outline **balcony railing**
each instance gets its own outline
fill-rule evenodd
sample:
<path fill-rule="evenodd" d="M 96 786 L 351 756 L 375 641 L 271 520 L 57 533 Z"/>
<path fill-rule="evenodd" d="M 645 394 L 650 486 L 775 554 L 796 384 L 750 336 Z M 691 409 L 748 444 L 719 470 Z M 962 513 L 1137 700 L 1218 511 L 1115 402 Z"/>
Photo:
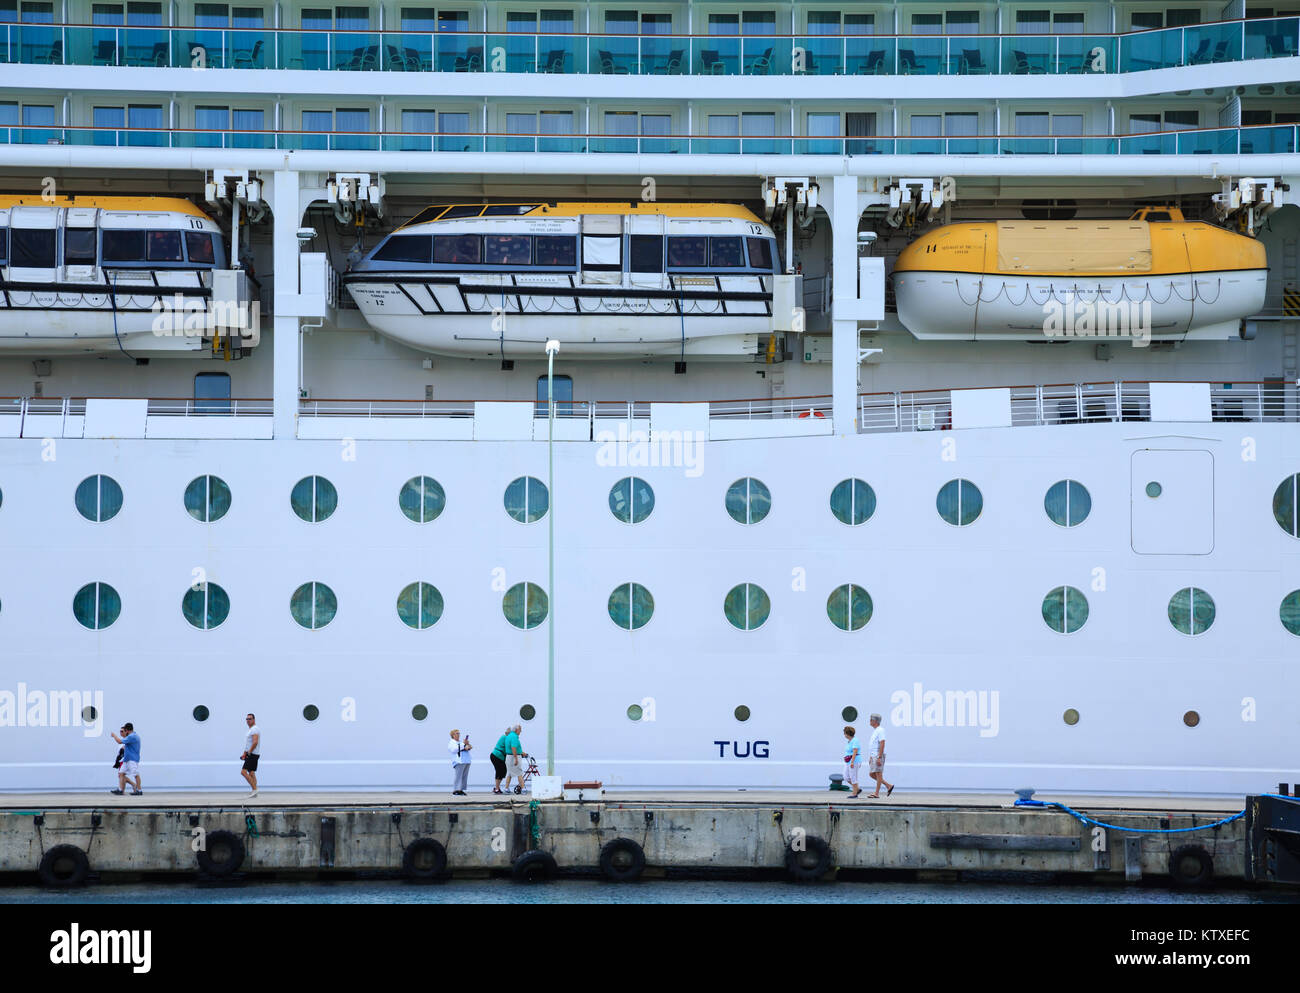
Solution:
<path fill-rule="evenodd" d="M 1051 137 L 999 136 L 938 138 L 835 136 L 740 136 L 576 134 L 361 132 L 250 131 L 44 126 L 0 126 L 0 144 L 66 144 L 79 146 L 359 151 L 422 151 L 491 153 L 652 154 L 838 155 L 923 154 L 975 155 L 1258 154 L 1295 153 L 1300 147 L 1300 124 L 1179 130 L 1132 135 Z"/>
<path fill-rule="evenodd" d="M 482 72 L 635 75 L 953 75 L 1112 73 L 1295 56 L 1300 48 L 1300 16 L 1229 21 L 1123 34 L 931 35 L 668 35 L 296 30 L 22 24 L 0 25 L 0 62 L 100 66 L 420 72 Z"/>

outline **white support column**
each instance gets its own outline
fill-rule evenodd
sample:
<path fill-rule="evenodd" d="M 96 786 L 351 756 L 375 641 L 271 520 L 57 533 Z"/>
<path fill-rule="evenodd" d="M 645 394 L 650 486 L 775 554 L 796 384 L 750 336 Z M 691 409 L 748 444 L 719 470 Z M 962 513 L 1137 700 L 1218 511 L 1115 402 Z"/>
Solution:
<path fill-rule="evenodd" d="M 840 319 L 839 314 L 856 301 L 858 280 L 857 265 L 857 233 L 859 218 L 858 177 L 837 174 L 832 180 L 831 214 L 832 244 L 832 404 L 833 430 L 838 434 L 854 434 L 857 430 L 858 356 L 859 343 L 856 319 Z M 850 305 L 842 309 L 840 300 Z"/>
<path fill-rule="evenodd" d="M 295 439 L 300 385 L 299 352 L 299 300 L 299 249 L 297 231 L 301 221 L 299 173 L 291 171 L 276 171 L 272 179 L 271 206 L 273 217 L 273 263 L 274 285 L 273 354 L 273 432 L 276 440 Z"/>

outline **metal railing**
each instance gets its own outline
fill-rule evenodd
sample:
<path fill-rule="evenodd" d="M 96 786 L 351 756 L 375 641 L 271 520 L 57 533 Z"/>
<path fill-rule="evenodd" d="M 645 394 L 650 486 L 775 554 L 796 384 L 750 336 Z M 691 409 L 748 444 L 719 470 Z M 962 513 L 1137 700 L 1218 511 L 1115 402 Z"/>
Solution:
<path fill-rule="evenodd" d="M 270 417 L 273 412 L 272 402 L 269 398 L 244 399 L 147 398 L 147 417 Z M 87 400 L 98 398 L 76 397 L 12 397 L 0 399 L 0 417 L 17 417 L 21 426 L 25 427 L 28 417 L 59 417 L 64 429 L 70 417 L 85 417 Z M 109 399 L 133 399 L 129 398 L 104 398 Z"/>
<path fill-rule="evenodd" d="M 474 414 L 474 401 L 434 402 L 430 401 L 322 399 L 322 400 L 299 400 L 299 415 L 306 417 L 354 417 L 377 418 L 401 417 L 406 418 L 472 418 Z"/>
<path fill-rule="evenodd" d="M 858 75 L 1109 74 L 1185 66 L 1295 56 L 1300 45 L 1300 17 L 1235 20 L 1137 32 L 1090 34 L 829 35 L 825 34 L 761 35 L 611 34 L 468 31 L 399 31 L 30 24 L 0 24 L 0 63 L 211 69 L 269 69 L 336 71 L 746 76 Z"/>
<path fill-rule="evenodd" d="M 175 128 L 171 129 L 50 126 L 0 126 L 0 144 L 63 144 L 111 147 L 230 148 L 349 151 L 424 151 L 489 153 L 648 154 L 842 155 L 913 154 L 992 155 L 1282 154 L 1300 151 L 1300 124 L 1193 129 L 1106 136 L 974 136 L 970 137 L 854 136 L 709 136 L 687 135 L 633 136 L 599 133 L 548 135 L 512 133 L 437 133 L 349 131 L 221 131 Z"/>

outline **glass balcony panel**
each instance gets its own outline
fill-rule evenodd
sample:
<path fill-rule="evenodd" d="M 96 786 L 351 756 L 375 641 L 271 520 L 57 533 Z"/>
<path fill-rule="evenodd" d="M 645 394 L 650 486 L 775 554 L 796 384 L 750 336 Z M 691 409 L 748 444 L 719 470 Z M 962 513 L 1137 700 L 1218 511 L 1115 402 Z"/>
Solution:
<path fill-rule="evenodd" d="M 999 55 L 997 39 L 990 37 L 954 37 L 948 39 L 948 74 L 965 75 L 986 75 L 998 72 L 998 59 Z"/>
<path fill-rule="evenodd" d="M 741 150 L 743 154 L 791 154 L 791 138 L 763 137 L 747 137 L 742 139 L 742 145 Z"/>
<path fill-rule="evenodd" d="M 859 138 L 848 138 L 845 143 L 846 154 L 853 155 L 895 154 L 898 140 L 890 138 L 876 138 L 863 137 Z"/>
<path fill-rule="evenodd" d="M 775 67 L 771 70 L 771 74 L 785 74 L 789 72 L 805 75 L 837 75 L 843 73 L 843 60 L 844 40 L 837 36 L 823 36 L 797 36 L 793 41 L 794 46 L 790 56 L 779 70 Z"/>
<path fill-rule="evenodd" d="M 1175 154 L 1177 149 L 1177 134 L 1150 134 L 1144 135 L 1123 136 L 1119 138 L 1119 154 Z"/>
<path fill-rule="evenodd" d="M 229 31 L 225 32 L 226 46 L 223 65 L 230 68 L 259 69 L 266 68 L 271 65 L 270 58 L 274 52 L 274 32 L 259 29 Z"/>
<path fill-rule="evenodd" d="M 340 70 L 355 71 L 377 70 L 381 68 L 381 55 L 384 51 L 379 41 L 380 37 L 377 33 L 344 33 L 336 32 L 331 35 L 333 68 Z"/>
<path fill-rule="evenodd" d="M 13 28 L 18 40 L 18 50 L 20 54 L 20 61 L 25 64 L 65 64 L 65 42 L 62 28 L 54 26 L 25 24 Z"/>
<path fill-rule="evenodd" d="M 641 39 L 635 35 L 603 35 L 590 38 L 588 71 L 595 74 L 618 75 L 634 75 L 639 73 L 638 46 Z"/>
<path fill-rule="evenodd" d="M 793 138 L 793 151 L 795 155 L 814 154 L 843 155 L 845 151 L 845 142 L 842 138 L 822 137 L 818 138 Z"/>
<path fill-rule="evenodd" d="M 845 40 L 845 75 L 887 75 L 896 73 L 896 56 L 899 42 L 892 38 L 877 38 L 869 37 L 850 37 Z"/>
<path fill-rule="evenodd" d="M 945 140 L 945 154 L 964 155 L 985 155 L 998 153 L 998 142 L 996 138 L 950 138 Z"/>
<path fill-rule="evenodd" d="M 275 135 L 269 132 L 261 131 L 240 131 L 236 130 L 227 134 L 225 147 L 229 148 L 250 149 L 275 149 Z"/>
<path fill-rule="evenodd" d="M 385 69 L 392 71 L 404 71 L 411 72 L 432 71 L 434 47 L 432 35 L 424 32 L 384 35 L 384 45 Z"/>
<path fill-rule="evenodd" d="M 584 38 L 568 35 L 553 34 L 537 36 L 535 66 L 525 70 L 547 73 L 565 74 L 579 72 L 586 65 L 587 49 Z"/>
<path fill-rule="evenodd" d="M 276 33 L 279 47 L 278 62 L 280 68 L 314 70 L 324 70 L 332 67 L 332 53 L 331 36 L 329 32 L 321 31 L 282 31 Z"/>
<path fill-rule="evenodd" d="M 376 151 L 379 147 L 379 138 L 378 134 L 339 132 L 328 135 L 329 141 L 328 146 L 330 150 L 361 150 Z"/>
<path fill-rule="evenodd" d="M 1297 151 L 1296 126 L 1287 126 L 1255 127 L 1241 129 L 1240 135 L 1240 153 L 1245 154 L 1278 154 L 1293 153 Z"/>
<path fill-rule="evenodd" d="M 678 75 L 686 73 L 689 69 L 688 48 L 689 39 L 666 35 L 641 35 L 640 40 L 640 72 L 644 75 Z"/>
<path fill-rule="evenodd" d="M 638 138 L 632 137 L 592 136 L 590 143 L 591 151 L 598 153 L 636 153 L 638 149 Z"/>
<path fill-rule="evenodd" d="M 640 154 L 684 154 L 689 151 L 690 139 L 683 137 L 641 137 L 639 147 Z"/>
<path fill-rule="evenodd" d="M 761 37 L 742 38 L 742 67 L 745 75 L 788 75 L 792 62 L 792 46 L 790 38 Z M 838 44 L 836 55 L 838 59 Z"/>
<path fill-rule="evenodd" d="M 442 134 L 436 137 L 437 150 L 441 152 L 484 152 L 485 142 L 484 136 L 471 134 L 459 134 Z"/>
<path fill-rule="evenodd" d="M 1183 28 L 1172 28 L 1159 31 L 1151 31 L 1121 37 L 1121 71 L 1126 72 L 1181 66 L 1183 59 Z"/>
<path fill-rule="evenodd" d="M 740 154 L 740 138 L 716 138 L 698 137 L 691 139 L 690 150 L 692 154 Z"/>
<path fill-rule="evenodd" d="M 908 36 L 898 39 L 897 58 L 899 73 L 905 75 L 937 75 L 942 73 L 946 60 L 947 39 L 942 37 Z"/>
<path fill-rule="evenodd" d="M 1178 154 L 1236 154 L 1238 150 L 1238 142 L 1239 134 L 1237 128 L 1184 132 L 1177 135 L 1176 149 Z"/>
<path fill-rule="evenodd" d="M 718 36 L 692 38 L 692 65 L 694 74 L 707 75 L 737 75 L 740 70 L 740 39 L 735 37 Z"/>
<path fill-rule="evenodd" d="M 485 71 L 520 73 L 537 71 L 538 51 L 538 36 L 534 34 L 498 34 L 486 36 Z"/>
<path fill-rule="evenodd" d="M 173 41 L 176 49 L 174 53 L 174 65 L 198 67 L 221 68 L 227 64 L 225 56 L 226 32 L 219 29 L 181 28 L 172 32 Z"/>
<path fill-rule="evenodd" d="M 1259 20 L 1248 20 L 1245 24 L 1245 58 L 1249 59 L 1283 57 L 1295 57 L 1300 49 L 1297 42 L 1300 37 L 1300 18 L 1290 17 Z"/>
<path fill-rule="evenodd" d="M 450 72 L 483 72 L 485 67 L 484 36 L 477 34 L 444 32 L 437 35 L 435 65 L 437 71 Z"/>
<path fill-rule="evenodd" d="M 897 154 L 944 154 L 944 138 L 928 138 L 924 139 L 910 138 L 898 138 L 897 143 Z"/>
<path fill-rule="evenodd" d="M 1064 35 L 1057 37 L 1058 53 L 1053 72 L 1063 74 L 1111 73 L 1116 71 L 1116 39 L 1112 36 L 1086 36 Z"/>
<path fill-rule="evenodd" d="M 1184 28 L 1183 65 L 1204 65 L 1240 60 L 1242 53 L 1242 27 L 1240 23 L 1197 25 Z"/>
<path fill-rule="evenodd" d="M 1057 37 L 1049 35 L 1027 35 L 1002 38 L 1001 47 L 1001 72 L 1007 74 L 1027 75 L 1032 74 L 1047 74 L 1057 72 Z"/>

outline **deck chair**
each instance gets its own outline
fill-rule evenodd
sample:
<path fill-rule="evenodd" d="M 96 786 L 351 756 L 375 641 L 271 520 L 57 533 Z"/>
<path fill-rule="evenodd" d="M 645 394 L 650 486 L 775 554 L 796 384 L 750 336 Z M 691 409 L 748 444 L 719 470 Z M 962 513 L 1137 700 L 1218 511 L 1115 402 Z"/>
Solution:
<path fill-rule="evenodd" d="M 475 46 L 467 49 L 465 57 L 456 57 L 453 71 L 460 72 L 477 72 L 482 71 L 483 63 L 483 46 Z"/>
<path fill-rule="evenodd" d="M 726 74 L 725 65 L 721 59 L 717 50 L 701 50 L 700 54 L 701 62 L 701 70 L 702 74 L 711 75 L 717 75 Z"/>
<path fill-rule="evenodd" d="M 983 61 L 982 52 L 978 49 L 963 49 L 959 64 L 959 73 L 964 74 L 985 74 L 989 73 L 989 66 Z"/>
<path fill-rule="evenodd" d="M 855 74 L 866 75 L 885 74 L 887 69 L 885 62 L 885 50 L 873 50 L 868 55 L 865 60 L 858 65 Z"/>
<path fill-rule="evenodd" d="M 661 66 L 655 67 L 654 74 L 666 74 L 671 75 L 680 74 L 684 71 L 683 64 L 685 53 L 685 49 L 681 49 L 671 51 L 665 63 Z"/>
<path fill-rule="evenodd" d="M 545 73 L 557 73 L 561 74 L 565 73 L 566 53 L 564 49 L 549 51 L 538 67 L 538 71 Z"/>
<path fill-rule="evenodd" d="M 34 56 L 34 63 L 38 64 L 59 65 L 63 65 L 63 42 L 61 39 L 54 42 L 51 48 L 45 53 Z"/>
<path fill-rule="evenodd" d="M 924 70 L 920 65 L 916 57 L 914 50 L 901 48 L 898 50 L 899 62 L 899 70 L 901 74 L 909 75 L 918 74 L 924 74 Z"/>
<path fill-rule="evenodd" d="M 769 74 L 770 70 L 770 61 L 773 50 L 773 47 L 768 47 L 763 54 L 752 61 L 747 69 L 747 73 L 751 75 L 764 74 Z"/>
<path fill-rule="evenodd" d="M 1014 74 L 1038 74 L 1045 73 L 1043 69 L 1030 63 L 1027 56 L 1023 51 L 1017 50 L 1013 50 L 1013 55 L 1015 62 Z"/>
<path fill-rule="evenodd" d="M 92 64 L 100 66 L 116 65 L 117 53 L 115 40 L 101 40 L 97 44 L 92 57 Z"/>
<path fill-rule="evenodd" d="M 232 67 L 237 68 L 242 66 L 250 68 L 260 68 L 259 63 L 264 45 L 263 40 L 259 39 L 250 50 L 237 50 L 234 55 Z"/>
<path fill-rule="evenodd" d="M 605 50 L 598 50 L 598 56 L 601 74 L 630 74 L 627 67 L 618 65 L 609 51 Z"/>

